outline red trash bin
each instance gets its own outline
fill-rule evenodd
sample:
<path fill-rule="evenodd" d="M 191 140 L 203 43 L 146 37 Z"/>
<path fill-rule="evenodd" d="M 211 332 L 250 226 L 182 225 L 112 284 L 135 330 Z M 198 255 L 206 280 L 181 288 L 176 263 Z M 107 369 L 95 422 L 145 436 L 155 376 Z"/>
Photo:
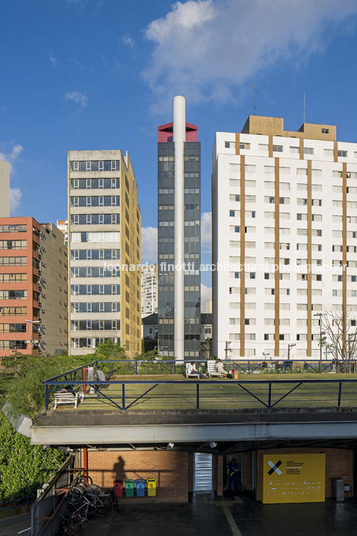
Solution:
<path fill-rule="evenodd" d="M 119 480 L 115 480 L 114 483 L 114 495 L 119 498 L 122 498 L 123 496 L 123 481 Z"/>

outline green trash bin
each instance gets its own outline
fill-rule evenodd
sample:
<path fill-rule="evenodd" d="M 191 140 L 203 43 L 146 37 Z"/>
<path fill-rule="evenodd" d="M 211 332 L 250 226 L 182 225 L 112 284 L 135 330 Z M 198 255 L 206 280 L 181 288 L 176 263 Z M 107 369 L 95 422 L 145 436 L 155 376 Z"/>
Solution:
<path fill-rule="evenodd" d="M 124 482 L 125 490 L 125 497 L 134 497 L 135 488 L 135 484 L 134 480 L 130 479 L 126 479 Z"/>
<path fill-rule="evenodd" d="M 156 479 L 148 479 L 146 480 L 147 486 L 147 495 L 150 496 L 156 496 Z"/>

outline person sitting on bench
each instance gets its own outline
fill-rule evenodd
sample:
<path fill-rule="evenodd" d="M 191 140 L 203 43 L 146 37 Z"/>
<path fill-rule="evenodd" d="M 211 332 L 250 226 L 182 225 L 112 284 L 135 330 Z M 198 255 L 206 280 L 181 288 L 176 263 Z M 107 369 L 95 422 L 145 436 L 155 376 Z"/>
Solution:
<path fill-rule="evenodd" d="M 206 379 L 207 375 L 206 377 L 202 372 L 196 370 L 194 362 L 192 362 L 188 364 L 186 370 L 186 375 L 189 376 L 194 374 L 198 374 L 199 378 L 202 379 Z"/>
<path fill-rule="evenodd" d="M 224 376 L 228 376 L 228 372 L 224 369 L 224 366 L 220 359 L 218 359 L 216 365 L 216 370 L 220 375 Z"/>

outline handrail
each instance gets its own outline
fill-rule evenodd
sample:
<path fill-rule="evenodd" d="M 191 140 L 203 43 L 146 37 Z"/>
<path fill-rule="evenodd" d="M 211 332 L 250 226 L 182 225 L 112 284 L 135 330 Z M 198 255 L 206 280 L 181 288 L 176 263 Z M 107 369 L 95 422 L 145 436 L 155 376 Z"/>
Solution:
<path fill-rule="evenodd" d="M 333 366 L 349 365 L 353 367 L 355 373 L 357 371 L 357 359 L 349 360 L 332 360 L 292 359 L 278 358 L 266 359 L 260 358 L 248 359 L 243 358 L 239 359 L 220 359 L 221 362 L 232 367 L 234 364 L 238 369 L 250 374 L 262 370 L 270 365 L 274 365 L 284 373 L 289 372 L 294 365 L 302 365 L 307 369 L 314 371 L 322 372 Z M 102 364 L 114 364 L 121 365 L 130 364 L 135 366 L 135 375 L 139 375 L 140 364 L 150 364 L 159 368 L 165 368 L 170 374 L 170 371 L 167 365 L 173 364 L 173 373 L 176 373 L 176 366 L 185 366 L 189 361 L 198 364 L 203 364 L 210 360 L 205 359 L 175 360 L 158 359 L 146 360 L 109 360 L 104 359 L 102 360 L 95 360 L 50 378 L 46 381 L 54 380 L 67 376 L 92 366 L 98 367 Z"/>
<path fill-rule="evenodd" d="M 208 387 L 234 386 L 242 390 L 251 397 L 255 399 L 267 408 L 273 408 L 288 397 L 293 392 L 305 385 L 338 385 L 337 403 L 334 407 L 341 407 L 343 390 L 343 385 L 348 385 L 357 386 L 357 379 L 296 379 L 270 379 L 238 380 L 215 380 L 211 382 L 206 380 L 192 380 L 194 379 L 183 380 L 108 380 L 100 382 L 96 381 L 78 381 L 66 382 L 74 387 L 79 386 L 88 385 L 92 387 L 98 395 L 119 409 L 126 410 L 140 400 L 156 387 L 162 385 L 186 386 L 191 385 L 196 386 L 196 409 L 200 409 L 200 401 L 205 395 L 204 390 L 202 394 L 201 387 L 207 388 Z M 138 393 L 133 395 L 134 400 L 126 405 L 126 386 L 152 386 L 143 393 Z M 46 410 L 49 410 L 49 388 L 52 386 L 64 385 L 64 381 L 58 382 L 47 380 L 43 382 L 46 389 Z M 279 393 L 279 398 L 273 402 L 272 393 L 273 386 L 286 386 L 291 389 L 284 393 Z M 266 403 L 262 398 L 263 395 L 254 393 L 251 386 L 266 387 L 268 391 L 267 395 L 268 399 Z M 101 388 L 105 386 L 121 386 L 118 396 L 115 392 L 102 393 Z M 215 393 L 215 400 L 219 407 L 219 401 L 222 397 L 227 395 L 222 394 L 217 390 Z M 169 398 L 174 396 L 175 390 L 170 391 L 172 392 L 163 395 Z M 356 400 L 355 407 L 357 407 L 357 389 L 355 389 Z"/>

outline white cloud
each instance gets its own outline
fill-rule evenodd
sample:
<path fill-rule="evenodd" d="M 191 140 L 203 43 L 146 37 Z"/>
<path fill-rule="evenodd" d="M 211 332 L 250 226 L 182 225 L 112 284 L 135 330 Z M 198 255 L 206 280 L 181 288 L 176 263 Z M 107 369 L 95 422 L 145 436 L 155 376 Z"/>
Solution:
<path fill-rule="evenodd" d="M 212 213 L 210 212 L 204 212 L 201 216 L 201 244 L 206 246 L 208 245 L 210 249 L 211 248 L 212 238 Z"/>
<path fill-rule="evenodd" d="M 143 227 L 141 231 L 141 243 L 142 263 L 148 262 L 149 263 L 157 262 L 157 247 L 158 233 L 157 228 L 153 227 Z"/>
<path fill-rule="evenodd" d="M 135 47 L 134 46 L 134 40 L 128 33 L 121 38 L 122 43 L 128 47 L 131 48 Z"/>
<path fill-rule="evenodd" d="M 4 160 L 10 163 L 10 171 L 13 176 L 15 174 L 14 169 L 14 165 L 18 160 L 24 148 L 19 144 L 14 144 L 11 149 L 5 149 L 4 146 L 1 146 L 2 150 L 0 153 L 0 160 Z M 20 188 L 10 188 L 10 215 L 20 206 L 21 198 L 23 194 Z"/>
<path fill-rule="evenodd" d="M 54 55 L 52 50 L 49 50 L 48 56 L 51 63 L 53 67 L 56 67 L 57 65 L 57 61 L 58 61 L 56 57 Z"/>
<path fill-rule="evenodd" d="M 201 284 L 201 311 L 204 312 L 210 312 L 207 309 L 208 301 L 209 303 L 212 299 L 212 288 L 207 286 L 203 284 Z"/>
<path fill-rule="evenodd" d="M 18 188 L 10 188 L 10 213 L 11 215 L 17 210 L 21 203 L 22 193 L 22 191 Z"/>
<path fill-rule="evenodd" d="M 87 106 L 88 102 L 88 97 L 85 93 L 81 93 L 81 92 L 77 90 L 73 90 L 66 93 L 65 98 L 65 100 L 68 100 L 73 101 L 79 104 L 81 109 L 82 107 L 83 109 Z"/>
<path fill-rule="evenodd" d="M 14 144 L 10 150 L 5 152 L 5 148 L 4 150 L 0 152 L 0 160 L 4 160 L 9 162 L 12 166 L 18 159 L 20 155 L 23 150 L 22 146 L 18 144 Z"/>
<path fill-rule="evenodd" d="M 297 0 L 293 2 L 285 0 L 189 0 L 185 2 L 176 2 L 165 17 L 152 21 L 146 29 L 146 36 L 155 46 L 149 66 L 144 73 L 144 77 L 157 96 L 164 98 L 165 95 L 184 94 L 192 101 L 209 100 L 223 101 L 233 99 L 234 89 L 253 76 L 260 70 L 269 68 L 281 62 L 294 62 L 326 47 L 332 32 L 332 24 L 336 25 L 350 15 L 357 12 L 357 4 L 355 0 L 345 0 L 341 2 L 334 0 Z"/>

